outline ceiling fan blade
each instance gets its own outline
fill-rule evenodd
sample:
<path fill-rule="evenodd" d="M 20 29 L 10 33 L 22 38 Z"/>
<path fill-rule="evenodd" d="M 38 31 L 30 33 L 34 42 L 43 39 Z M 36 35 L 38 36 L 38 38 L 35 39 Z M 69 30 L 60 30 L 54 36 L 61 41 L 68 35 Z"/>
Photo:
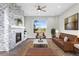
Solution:
<path fill-rule="evenodd" d="M 37 10 L 41 10 L 39 4 Z"/>
<path fill-rule="evenodd" d="M 46 11 L 41 9 L 41 11 L 46 12 Z"/>
<path fill-rule="evenodd" d="M 47 8 L 45 7 L 47 6 L 43 6 L 43 7 L 40 8 L 42 9 Z"/>

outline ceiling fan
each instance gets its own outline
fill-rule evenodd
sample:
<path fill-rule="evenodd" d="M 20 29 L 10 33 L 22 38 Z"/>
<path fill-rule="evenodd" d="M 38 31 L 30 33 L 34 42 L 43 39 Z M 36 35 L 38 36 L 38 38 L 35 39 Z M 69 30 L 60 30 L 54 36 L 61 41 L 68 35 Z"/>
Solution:
<path fill-rule="evenodd" d="M 43 10 L 47 7 L 45 6 L 43 6 L 43 7 L 39 5 L 38 5 L 36 10 L 46 12 L 46 10 Z"/>

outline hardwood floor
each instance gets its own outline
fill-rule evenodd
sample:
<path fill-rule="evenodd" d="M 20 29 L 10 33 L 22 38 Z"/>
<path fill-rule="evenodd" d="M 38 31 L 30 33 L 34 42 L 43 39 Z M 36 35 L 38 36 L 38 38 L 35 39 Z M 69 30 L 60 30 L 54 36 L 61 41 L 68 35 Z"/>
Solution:
<path fill-rule="evenodd" d="M 0 51 L 0 55 L 3 56 L 24 56 L 28 55 L 29 52 L 27 52 L 32 50 L 28 50 L 34 48 L 33 45 L 33 39 L 29 39 L 27 40 L 26 40 L 13 49 L 8 52 L 2 51 Z M 73 56 L 75 54 L 70 53 L 66 53 L 55 44 L 51 39 L 47 39 L 48 41 L 48 48 L 52 50 L 53 52 L 54 53 L 55 53 L 56 56 Z M 51 52 L 47 50 L 50 56 L 51 56 L 49 52 Z M 37 50 L 33 50 L 36 51 L 37 51 Z M 51 55 L 54 56 L 53 54 Z M 41 49 L 40 51 L 42 51 Z M 44 52 L 44 49 L 43 50 Z M 39 51 L 40 50 L 38 50 L 38 51 Z"/>
<path fill-rule="evenodd" d="M 55 52 L 54 54 L 51 48 L 30 48 L 27 53 L 26 56 L 49 56 L 56 55 Z"/>

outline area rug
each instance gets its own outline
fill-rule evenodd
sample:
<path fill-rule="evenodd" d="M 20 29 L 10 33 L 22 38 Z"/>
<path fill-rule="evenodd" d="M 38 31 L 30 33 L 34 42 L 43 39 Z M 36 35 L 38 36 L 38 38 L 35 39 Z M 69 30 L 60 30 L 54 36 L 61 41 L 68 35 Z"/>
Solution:
<path fill-rule="evenodd" d="M 28 52 L 26 54 L 26 56 L 56 56 L 57 54 L 53 52 L 50 48 L 32 48 L 28 49 Z"/>

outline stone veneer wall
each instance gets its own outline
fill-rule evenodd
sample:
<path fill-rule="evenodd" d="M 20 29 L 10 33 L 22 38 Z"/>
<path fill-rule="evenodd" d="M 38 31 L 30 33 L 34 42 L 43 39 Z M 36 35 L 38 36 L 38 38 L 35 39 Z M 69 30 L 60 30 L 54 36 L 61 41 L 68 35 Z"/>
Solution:
<path fill-rule="evenodd" d="M 4 36 L 3 32 L 4 34 L 4 13 L 1 9 L 0 12 L 0 49 L 1 51 L 4 47 L 3 43 L 4 44 L 3 38 Z"/>
<path fill-rule="evenodd" d="M 7 32 L 8 26 L 7 28 L 8 22 L 5 18 L 6 18 L 6 12 L 8 4 L 6 4 L 0 3 L 0 51 L 7 51 L 9 49 L 8 40 L 8 36 L 7 38 L 8 34 L 8 30 Z M 7 46 L 7 47 L 6 48 L 6 46 Z"/>
<path fill-rule="evenodd" d="M 20 6 L 17 6 L 16 4 L 13 3 L 10 3 L 10 4 L 9 3 L 0 3 L 0 51 L 7 51 L 15 47 L 16 44 L 14 43 L 14 40 L 12 39 L 12 33 L 11 32 L 12 29 L 11 28 L 12 25 L 15 25 L 15 21 L 14 21 L 16 18 L 21 18 L 23 22 L 23 24 L 24 24 L 24 15 L 23 15 L 23 11 L 21 10 Z M 23 25 L 24 26 L 24 25 Z"/>
<path fill-rule="evenodd" d="M 8 19 L 10 23 L 9 24 L 10 28 L 9 26 L 9 49 L 13 49 L 16 45 L 16 40 L 12 38 L 14 38 L 13 34 L 14 35 L 12 31 L 12 30 L 11 26 L 14 25 L 15 25 L 15 19 L 20 18 L 23 22 L 23 27 L 24 25 L 24 13 L 21 9 L 21 7 L 16 5 L 17 4 L 9 4 L 8 13 Z M 16 29 L 15 28 L 15 30 L 16 30 Z"/>

